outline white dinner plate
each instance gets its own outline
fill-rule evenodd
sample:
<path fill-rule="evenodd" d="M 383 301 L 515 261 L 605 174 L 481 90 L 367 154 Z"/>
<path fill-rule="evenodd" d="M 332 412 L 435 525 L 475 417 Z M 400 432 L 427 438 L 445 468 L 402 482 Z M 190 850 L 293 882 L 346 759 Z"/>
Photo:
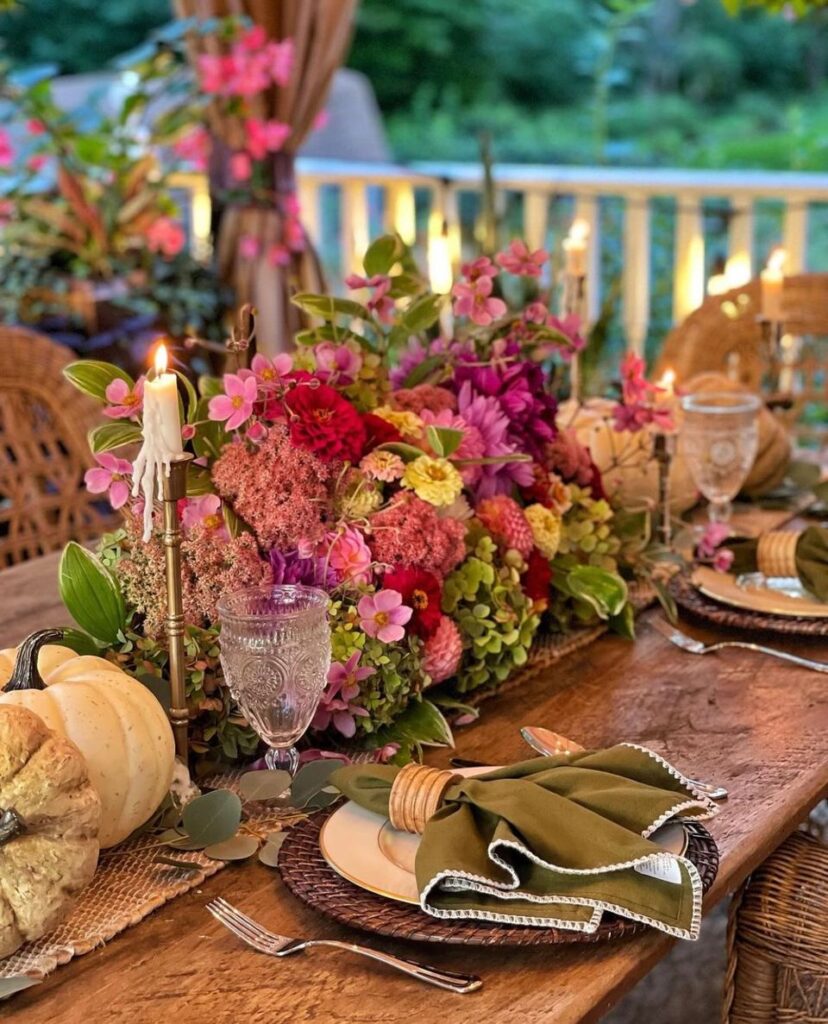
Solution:
<path fill-rule="evenodd" d="M 349 801 L 336 810 L 325 822 L 320 833 L 320 849 L 327 863 L 340 875 L 362 889 L 393 900 L 416 905 L 420 903 L 414 870 L 415 858 L 421 837 L 393 829 L 387 819 Z M 684 853 L 687 843 L 687 832 L 679 823 L 669 823 L 653 834 L 651 840 L 669 852 L 679 855 Z M 490 770 L 489 768 L 459 770 L 456 774 L 471 775 Z"/>
<path fill-rule="evenodd" d="M 692 582 L 704 594 L 728 605 L 742 609 L 777 615 L 793 617 L 828 618 L 828 603 L 820 602 L 803 588 L 801 582 L 795 578 L 765 577 L 757 573 L 738 578 L 732 574 L 718 572 L 708 567 L 697 567 L 692 576 Z"/>

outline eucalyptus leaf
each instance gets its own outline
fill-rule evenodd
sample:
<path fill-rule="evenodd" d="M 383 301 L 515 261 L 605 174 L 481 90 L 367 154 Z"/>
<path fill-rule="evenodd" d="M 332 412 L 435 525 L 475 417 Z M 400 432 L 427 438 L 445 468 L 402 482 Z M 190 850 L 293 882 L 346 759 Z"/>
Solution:
<path fill-rule="evenodd" d="M 281 796 L 291 787 L 292 779 L 291 775 L 285 771 L 266 769 L 244 773 L 239 780 L 239 788 L 242 798 L 247 801 L 263 801 L 277 798 Z"/>
<path fill-rule="evenodd" d="M 96 639 L 105 644 L 114 644 L 126 623 L 126 611 L 124 601 L 115 579 L 107 568 L 90 552 L 72 540 L 64 549 L 59 566 L 59 589 L 64 605 L 80 627 Z"/>
<path fill-rule="evenodd" d="M 277 868 L 278 864 L 279 854 L 287 834 L 286 832 L 272 833 L 268 838 L 267 842 L 262 846 L 259 852 L 259 861 L 269 867 Z"/>
<path fill-rule="evenodd" d="M 158 837 L 159 844 L 167 846 L 175 850 L 179 850 L 187 852 L 191 852 L 202 850 L 205 844 L 193 839 L 178 828 L 170 828 L 161 833 Z"/>
<path fill-rule="evenodd" d="M 293 780 L 291 787 L 291 804 L 295 807 L 302 807 L 323 788 L 327 785 L 332 772 L 346 763 L 344 759 L 326 758 L 309 762 L 299 769 Z"/>
<path fill-rule="evenodd" d="M 341 798 L 342 794 L 337 791 L 331 791 L 326 787 L 313 796 L 303 805 L 303 809 L 310 811 L 315 811 L 323 809 L 329 806 L 337 800 Z"/>
<path fill-rule="evenodd" d="M 106 401 L 105 391 L 109 384 L 116 379 L 122 379 L 132 386 L 134 382 L 126 372 L 111 364 L 95 360 L 81 360 L 68 364 L 63 370 L 63 375 L 79 390 L 101 401 Z"/>
<path fill-rule="evenodd" d="M 225 841 L 235 835 L 241 821 L 242 802 L 236 794 L 224 789 L 217 789 L 196 798 L 184 808 L 182 819 L 183 828 L 194 842 L 198 842 L 205 847 Z"/>
<path fill-rule="evenodd" d="M 208 846 L 203 851 L 206 856 L 212 859 L 226 861 L 244 860 L 256 853 L 259 848 L 259 842 L 255 837 L 248 835 L 237 835 L 227 840 Z"/>

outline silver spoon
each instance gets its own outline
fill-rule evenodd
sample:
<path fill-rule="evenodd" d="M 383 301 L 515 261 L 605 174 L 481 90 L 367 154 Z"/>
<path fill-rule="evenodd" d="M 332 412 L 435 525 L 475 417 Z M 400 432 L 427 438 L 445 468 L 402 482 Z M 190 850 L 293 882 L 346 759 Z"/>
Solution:
<path fill-rule="evenodd" d="M 565 753 L 574 753 L 583 752 L 585 748 L 571 740 L 543 727 L 533 727 L 525 726 L 520 729 L 521 736 L 528 745 L 544 756 L 555 756 Z M 725 788 L 696 780 L 687 779 L 693 786 L 712 800 L 725 800 L 728 796 L 728 792 Z"/>

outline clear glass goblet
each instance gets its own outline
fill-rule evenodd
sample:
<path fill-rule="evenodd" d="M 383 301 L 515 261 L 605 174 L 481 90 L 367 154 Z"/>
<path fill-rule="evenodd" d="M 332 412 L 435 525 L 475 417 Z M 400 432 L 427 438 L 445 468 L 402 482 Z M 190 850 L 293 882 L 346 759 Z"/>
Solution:
<path fill-rule="evenodd" d="M 268 745 L 266 763 L 270 769 L 285 769 L 294 774 L 299 763 L 295 744 L 308 728 L 326 684 L 331 657 L 330 632 L 327 615 L 328 595 L 321 589 L 300 585 L 279 585 L 248 588 L 225 596 L 219 602 L 221 661 L 226 681 L 241 710 L 257 733 Z"/>
<path fill-rule="evenodd" d="M 733 392 L 703 392 L 682 397 L 683 416 L 680 431 L 680 448 L 696 485 L 709 502 L 708 515 L 711 522 L 728 523 L 732 510 L 731 503 L 745 481 L 756 457 L 758 446 L 758 415 L 761 403 L 757 396 Z"/>

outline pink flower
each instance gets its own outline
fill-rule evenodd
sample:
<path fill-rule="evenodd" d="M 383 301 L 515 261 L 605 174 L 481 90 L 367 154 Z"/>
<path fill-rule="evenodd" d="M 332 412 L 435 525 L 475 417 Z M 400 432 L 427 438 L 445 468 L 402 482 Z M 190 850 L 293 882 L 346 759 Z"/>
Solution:
<path fill-rule="evenodd" d="M 178 254 L 184 247 L 186 240 L 184 229 L 180 223 L 167 216 L 160 216 L 147 228 L 146 237 L 148 248 L 153 252 L 159 252 L 165 257 L 169 258 Z"/>
<path fill-rule="evenodd" d="M 247 429 L 245 433 L 246 438 L 255 444 L 263 442 L 267 437 L 267 429 L 261 421 L 254 421 Z"/>
<path fill-rule="evenodd" d="M 270 266 L 277 267 L 283 267 L 289 265 L 291 257 L 290 251 L 284 244 L 278 243 L 273 243 L 268 247 L 267 254 L 267 260 Z"/>
<path fill-rule="evenodd" d="M 38 173 L 44 167 L 47 162 L 47 156 L 43 154 L 34 154 L 26 162 L 26 166 L 32 173 Z"/>
<path fill-rule="evenodd" d="M 13 218 L 15 210 L 15 206 L 13 201 L 5 199 L 6 200 L 0 200 L 0 227 L 1 227 L 9 223 Z"/>
<path fill-rule="evenodd" d="M 256 53 L 266 46 L 267 42 L 267 34 L 265 28 L 261 25 L 254 25 L 247 29 L 241 37 L 238 44 L 239 49 L 247 51 L 251 53 Z"/>
<path fill-rule="evenodd" d="M 181 431 L 182 440 L 187 441 L 192 440 L 195 436 L 197 431 L 195 426 L 191 424 L 183 424 Z"/>
<path fill-rule="evenodd" d="M 633 352 L 628 352 L 622 361 L 621 366 L 623 401 L 627 404 L 632 404 L 643 401 L 652 393 L 656 391 L 656 387 L 645 379 L 645 363 L 643 358 Z"/>
<path fill-rule="evenodd" d="M 10 136 L 4 129 L 0 129 L 0 167 L 8 167 L 13 163 L 14 157 L 14 150 L 11 144 Z"/>
<path fill-rule="evenodd" d="M 94 455 L 99 467 L 89 469 L 84 476 L 84 480 L 87 490 L 93 494 L 100 494 L 108 492 L 108 499 L 113 509 L 117 510 L 124 506 L 129 498 L 132 469 L 132 464 L 127 460 L 118 458 L 112 452 L 106 452 Z"/>
<path fill-rule="evenodd" d="M 539 301 L 535 301 L 527 306 L 523 312 L 523 318 L 525 322 L 536 324 L 545 324 L 550 312 L 545 305 Z"/>
<path fill-rule="evenodd" d="M 488 326 L 496 319 L 504 315 L 507 307 L 504 301 L 495 297 L 490 297 L 493 285 L 491 277 L 482 276 L 471 282 L 459 282 L 453 286 L 452 293 L 454 300 L 454 313 L 458 316 L 467 316 L 476 324 L 480 326 Z"/>
<path fill-rule="evenodd" d="M 315 347 L 314 352 L 316 363 L 316 374 L 319 378 L 327 383 L 331 382 L 331 378 L 338 384 L 343 385 L 352 383 L 359 374 L 363 362 L 361 353 L 344 345 L 337 345 L 332 342 L 323 342 Z"/>
<path fill-rule="evenodd" d="M 324 129 L 328 124 L 330 120 L 330 116 L 327 109 L 323 109 L 314 117 L 311 128 L 312 131 L 318 131 Z"/>
<path fill-rule="evenodd" d="M 40 119 L 32 118 L 27 121 L 26 126 L 27 131 L 30 135 L 37 136 L 44 134 L 46 130 L 46 126 Z"/>
<path fill-rule="evenodd" d="M 173 152 L 182 160 L 189 164 L 196 170 L 206 170 L 210 148 L 210 135 L 203 127 L 196 127 L 178 140 L 173 145 Z"/>
<path fill-rule="evenodd" d="M 519 239 L 515 239 L 509 245 L 507 249 L 497 254 L 495 260 L 502 269 L 514 275 L 536 277 L 540 275 L 542 266 L 548 260 L 548 253 L 542 249 L 530 252 L 525 242 Z"/>
<path fill-rule="evenodd" d="M 111 419 L 134 418 L 142 411 L 143 403 L 144 377 L 141 377 L 132 387 L 123 378 L 116 378 L 105 388 L 105 397 L 109 405 L 103 410 L 103 414 Z"/>
<path fill-rule="evenodd" d="M 300 221 L 296 215 L 286 213 L 282 228 L 282 232 L 285 245 L 293 252 L 303 252 L 306 246 L 306 238 L 304 230 Z"/>
<path fill-rule="evenodd" d="M 210 532 L 220 532 L 229 537 L 221 510 L 221 500 L 217 494 L 207 494 L 199 497 L 186 499 L 181 521 L 184 530 L 188 531 L 199 526 Z"/>
<path fill-rule="evenodd" d="M 357 608 L 360 619 L 360 626 L 367 635 L 386 643 L 401 641 L 405 635 L 404 625 L 411 619 L 413 609 L 402 604 L 402 596 L 397 590 L 383 589 L 374 594 L 367 595 L 360 599 Z"/>
<path fill-rule="evenodd" d="M 712 562 L 714 570 L 718 572 L 728 572 L 732 566 L 735 556 L 733 550 L 724 548 L 716 552 Z"/>
<path fill-rule="evenodd" d="M 243 151 L 238 151 L 233 154 L 230 159 L 229 164 L 230 173 L 234 180 L 239 182 L 248 181 L 252 174 L 252 162 L 249 154 Z"/>
<path fill-rule="evenodd" d="M 327 679 L 328 684 L 312 721 L 312 727 L 317 730 L 327 729 L 331 724 L 343 735 L 349 738 L 354 736 L 356 729 L 355 716 L 366 717 L 369 713 L 367 709 L 355 703 L 360 693 L 360 683 L 375 673 L 377 669 L 367 666 L 358 668 L 361 651 L 354 651 L 346 662 L 334 662 L 330 667 Z"/>
<path fill-rule="evenodd" d="M 258 160 L 264 159 L 269 152 L 276 152 L 280 150 L 291 133 L 290 125 L 274 120 L 266 121 L 252 118 L 245 121 L 245 125 L 247 149 L 251 157 Z"/>
<path fill-rule="evenodd" d="M 334 535 L 329 533 L 319 553 L 326 556 L 330 567 L 335 571 L 340 582 L 355 584 L 369 584 L 372 579 L 372 554 L 362 534 L 353 527 L 347 527 Z"/>
<path fill-rule="evenodd" d="M 697 544 L 697 555 L 702 558 L 713 558 L 716 554 L 719 547 L 730 535 L 731 531 L 728 524 L 716 522 L 709 522 L 706 526 Z"/>
<path fill-rule="evenodd" d="M 265 52 L 269 65 L 270 74 L 274 83 L 283 87 L 288 84 L 293 70 L 295 54 L 293 39 L 288 38 L 280 42 L 273 42 L 267 45 Z"/>
<path fill-rule="evenodd" d="M 425 641 L 424 656 L 424 667 L 433 684 L 441 682 L 456 674 L 460 666 L 463 651 L 462 640 L 457 626 L 449 616 L 443 615 L 435 633 Z"/>
<path fill-rule="evenodd" d="M 223 380 L 224 394 L 218 395 L 210 399 L 208 410 L 208 418 L 213 421 L 226 421 L 225 426 L 227 430 L 235 430 L 248 420 L 252 414 L 258 391 L 256 378 L 252 376 L 244 378 L 235 374 L 225 374 Z"/>
<path fill-rule="evenodd" d="M 485 256 L 481 256 L 473 261 L 462 264 L 461 269 L 461 273 L 469 282 L 473 282 L 482 277 L 486 277 L 493 278 L 498 272 L 496 267 L 489 257 Z"/>
<path fill-rule="evenodd" d="M 241 236 L 238 245 L 239 257 L 245 261 L 250 261 L 254 260 L 258 257 L 260 250 L 260 241 L 255 235 L 246 234 Z"/>
<path fill-rule="evenodd" d="M 293 361 L 290 355 L 283 353 L 276 355 L 272 360 L 260 352 L 253 357 L 250 370 L 261 387 L 268 389 L 274 388 L 282 376 L 292 371 L 293 367 Z"/>
<path fill-rule="evenodd" d="M 197 67 L 199 75 L 201 88 L 205 92 L 213 94 L 223 92 L 228 71 L 228 58 L 220 55 L 202 54 L 197 57 Z"/>
<path fill-rule="evenodd" d="M 373 293 L 365 305 L 371 311 L 375 311 L 381 322 L 388 323 L 393 319 L 394 307 L 394 300 L 388 296 L 391 285 L 390 277 L 380 274 L 367 278 L 352 273 L 345 281 L 346 285 L 353 290 L 364 288 L 372 289 Z"/>

